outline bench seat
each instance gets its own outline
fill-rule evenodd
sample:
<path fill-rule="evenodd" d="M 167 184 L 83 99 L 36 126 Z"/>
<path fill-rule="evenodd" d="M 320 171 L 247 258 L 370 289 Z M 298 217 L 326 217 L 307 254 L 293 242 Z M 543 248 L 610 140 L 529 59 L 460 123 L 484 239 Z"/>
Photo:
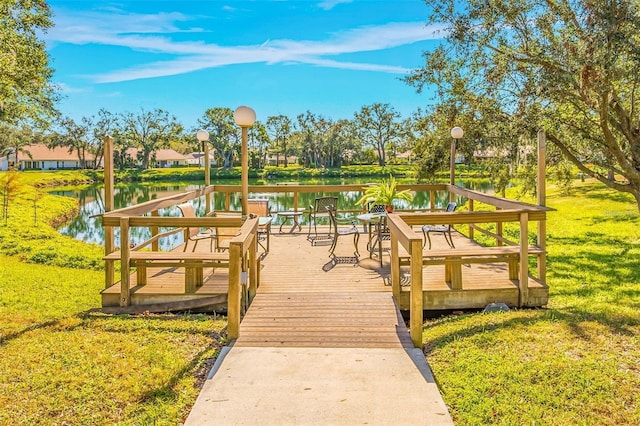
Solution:
<path fill-rule="evenodd" d="M 492 263 L 507 262 L 509 270 L 509 279 L 514 280 L 519 280 L 520 246 L 512 246 L 482 247 L 477 247 L 450 249 L 428 250 L 422 252 L 422 263 L 424 266 L 437 265 L 445 265 L 445 281 L 450 284 L 452 289 L 457 290 L 462 289 L 462 265 L 474 263 Z M 546 254 L 544 250 L 537 246 L 528 246 L 528 255 L 539 255 Z M 405 265 L 409 264 L 409 257 L 401 256 L 401 264 Z"/>
<path fill-rule="evenodd" d="M 203 268 L 208 267 L 229 267 L 229 252 L 214 252 L 200 253 L 176 251 L 166 252 L 140 251 L 131 251 L 129 255 L 129 267 L 136 267 L 137 285 L 145 285 L 147 281 L 147 267 L 185 267 L 185 292 L 193 292 L 199 286 L 203 285 Z M 121 251 L 116 251 L 102 258 L 107 261 L 117 261 L 121 260 Z"/>

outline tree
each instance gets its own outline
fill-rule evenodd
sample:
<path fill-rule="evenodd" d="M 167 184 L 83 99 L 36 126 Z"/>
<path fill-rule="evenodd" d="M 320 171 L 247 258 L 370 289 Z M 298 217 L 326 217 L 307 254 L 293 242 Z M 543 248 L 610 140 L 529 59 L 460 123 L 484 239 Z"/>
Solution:
<path fill-rule="evenodd" d="M 233 116 L 233 111 L 229 108 L 216 107 L 206 110 L 204 116 L 198 120 L 198 125 L 203 129 L 208 131 L 210 136 L 209 140 L 219 157 L 223 159 L 223 167 L 228 168 L 232 167 L 237 150 L 241 143 L 241 130 L 235 123 Z"/>
<path fill-rule="evenodd" d="M 43 114 L 48 115 L 53 112 L 53 106 L 58 97 L 55 88 L 50 82 L 53 72 L 49 65 L 49 58 L 46 51 L 45 43 L 37 37 L 53 25 L 51 19 L 51 11 L 44 0 L 31 1 L 23 0 L 2 0 L 0 4 L 0 72 L 0 122 L 15 124 L 20 120 L 40 118 Z"/>
<path fill-rule="evenodd" d="M 386 152 L 388 145 L 399 139 L 403 133 L 400 123 L 396 120 L 400 119 L 400 114 L 389 104 L 374 103 L 368 106 L 363 106 L 359 112 L 355 113 L 354 120 L 354 127 L 357 135 L 365 146 L 370 146 L 374 148 L 378 154 L 379 165 L 382 166 L 386 165 Z"/>
<path fill-rule="evenodd" d="M 104 156 L 104 140 L 105 136 L 114 136 L 116 133 L 119 125 L 117 116 L 103 108 L 98 111 L 97 117 L 91 117 L 91 136 L 89 140 L 93 152 L 95 156 L 95 167 L 98 168 L 101 163 Z"/>
<path fill-rule="evenodd" d="M 248 147 L 250 152 L 250 156 L 256 160 L 252 162 L 254 168 L 262 168 L 266 165 L 267 147 L 269 146 L 270 140 L 265 125 L 259 121 L 256 121 L 248 130 Z"/>
<path fill-rule="evenodd" d="M 284 115 L 278 115 L 276 116 L 271 116 L 267 118 L 266 125 L 267 131 L 271 138 L 272 142 L 278 153 L 282 153 L 284 157 L 284 167 L 288 167 L 288 145 L 292 132 L 292 122 L 290 118 Z"/>
<path fill-rule="evenodd" d="M 59 122 L 59 131 L 50 135 L 50 146 L 57 147 L 67 147 L 70 154 L 75 151 L 79 162 L 80 168 L 86 168 L 86 153 L 91 151 L 91 146 L 90 142 L 91 134 L 90 130 L 92 125 L 91 119 L 84 117 L 81 119 L 80 123 L 76 123 L 71 117 L 63 117 Z"/>
<path fill-rule="evenodd" d="M 131 144 L 140 148 L 139 157 L 143 169 L 148 169 L 149 167 L 152 154 L 157 150 L 168 146 L 171 139 L 177 137 L 182 131 L 182 127 L 176 120 L 175 116 L 170 116 L 168 112 L 161 109 L 157 109 L 153 111 L 144 111 L 144 108 L 137 116 L 132 113 L 126 113 L 122 116 L 123 132 L 122 137 L 130 141 Z"/>
<path fill-rule="evenodd" d="M 34 138 L 33 131 L 30 127 L 24 124 L 20 126 L 16 125 L 0 124 L 0 156 L 7 155 L 9 160 L 13 155 L 13 163 L 15 168 L 17 168 L 19 164 L 18 157 L 19 153 L 23 153 L 31 157 L 31 155 L 25 147 L 33 142 Z"/>
<path fill-rule="evenodd" d="M 634 0 L 550 1 L 519 0 L 468 2 L 461 5 L 454 0 L 426 0 L 426 5 L 432 9 L 431 21 L 448 23 L 447 44 L 425 54 L 426 63 L 405 80 L 420 91 L 426 84 L 435 84 L 440 102 L 469 105 L 467 94 L 472 94 L 476 102 L 494 106 L 491 116 L 495 122 L 510 123 L 518 133 L 530 138 L 540 129 L 546 130 L 548 141 L 555 145 L 581 172 L 598 180 L 613 189 L 633 194 L 640 210 L 640 103 L 640 4 Z"/>

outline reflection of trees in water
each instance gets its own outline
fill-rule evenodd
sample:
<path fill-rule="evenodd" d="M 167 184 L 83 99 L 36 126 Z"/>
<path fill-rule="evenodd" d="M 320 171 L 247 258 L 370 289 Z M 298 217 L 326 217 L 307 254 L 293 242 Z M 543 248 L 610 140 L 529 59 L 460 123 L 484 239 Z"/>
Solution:
<path fill-rule="evenodd" d="M 104 244 L 104 230 L 99 215 L 104 213 L 104 191 L 102 186 L 90 186 L 74 191 L 53 191 L 52 194 L 74 197 L 79 201 L 80 209 L 77 216 L 60 229 L 59 232 L 89 243 Z M 151 200 L 198 189 L 200 185 L 183 185 L 175 184 L 163 186 L 155 186 L 128 184 L 119 186 L 114 190 L 114 204 L 117 209 Z M 361 206 L 355 204 L 362 194 L 359 190 L 340 193 L 300 193 L 298 199 L 298 207 L 306 209 L 313 205 L 316 197 L 325 196 L 338 196 L 338 210 L 358 210 Z M 253 198 L 269 198 L 272 214 L 293 208 L 293 193 L 256 193 L 249 195 Z M 407 202 L 397 201 L 396 208 L 430 209 L 430 199 L 429 192 L 420 191 L 415 193 L 414 199 L 410 206 Z M 493 189 L 488 180 L 475 179 L 466 181 L 457 181 L 461 186 L 481 192 L 492 193 Z M 151 237 L 151 231 L 147 228 L 131 228 L 131 243 L 138 244 Z M 161 249 L 167 250 L 183 243 L 182 233 L 161 239 Z M 212 199 L 214 210 L 225 211 L 225 193 L 214 193 Z M 449 200 L 447 191 L 437 191 L 435 195 L 436 208 L 444 208 Z M 205 198 L 201 197 L 192 201 L 197 215 L 202 217 L 205 213 Z M 158 215 L 164 217 L 179 217 L 180 213 L 176 206 L 159 210 Z M 240 193 L 230 195 L 230 211 L 241 211 Z M 461 205 L 467 201 L 465 197 L 457 197 L 456 201 Z M 115 228 L 116 243 L 119 247 L 119 229 Z M 169 228 L 161 228 L 159 232 L 169 231 Z M 300 222 L 305 223 L 306 216 Z M 341 182 L 326 182 L 335 184 Z"/>
<path fill-rule="evenodd" d="M 90 186 L 74 191 L 54 191 L 53 194 L 71 197 L 78 199 L 80 207 L 78 215 L 58 230 L 61 234 L 70 236 L 83 241 L 102 245 L 104 241 L 104 229 L 99 215 L 105 212 L 103 186 Z M 178 193 L 197 189 L 198 185 L 181 186 L 177 185 L 165 186 L 122 185 L 114 189 L 114 207 L 117 209 Z M 133 245 L 138 244 L 150 238 L 152 232 L 147 228 L 130 228 L 130 240 Z M 183 242 L 183 235 L 180 233 L 161 239 L 161 247 L 166 250 L 179 245 Z M 176 206 L 159 210 L 158 214 L 165 217 L 172 216 L 179 216 L 180 213 Z M 116 246 L 120 246 L 120 236 L 119 229 L 115 228 L 115 234 Z M 162 228 L 159 232 L 166 232 L 170 228 Z"/>

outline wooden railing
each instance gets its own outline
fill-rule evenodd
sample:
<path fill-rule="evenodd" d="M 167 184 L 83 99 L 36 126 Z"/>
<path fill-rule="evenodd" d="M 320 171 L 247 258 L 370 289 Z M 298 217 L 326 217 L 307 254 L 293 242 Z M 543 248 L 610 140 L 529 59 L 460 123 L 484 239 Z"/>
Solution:
<path fill-rule="evenodd" d="M 422 272 L 423 264 L 422 237 L 414 232 L 412 226 L 417 225 L 468 225 L 470 237 L 473 241 L 473 230 L 495 238 L 497 247 L 504 244 L 518 247 L 519 271 L 518 270 L 519 306 L 528 306 L 528 280 L 530 275 L 528 260 L 530 254 L 537 257 L 537 278 L 544 283 L 546 272 L 545 232 L 537 232 L 538 245 L 533 248 L 529 247 L 529 222 L 545 223 L 547 211 L 553 210 L 548 208 L 499 198 L 453 186 L 449 186 L 450 193 L 468 198 L 469 211 L 450 213 L 435 212 L 427 214 L 406 213 L 390 214 L 388 218 L 391 237 L 391 280 L 393 293 L 397 300 L 400 295 L 401 270 L 400 245 L 408 254 L 411 280 L 410 293 L 410 334 L 415 347 L 422 346 L 423 308 L 423 287 Z M 502 223 L 513 222 L 519 224 L 519 241 L 510 241 L 502 235 Z M 494 211 L 474 211 L 474 200 L 496 208 Z M 478 224 L 496 223 L 497 232 L 491 232 Z M 483 255 L 481 248 L 477 255 Z M 451 255 L 455 258 L 455 249 Z M 448 260 L 442 259 L 443 264 Z M 545 230 L 543 226 L 538 228 Z"/>
<path fill-rule="evenodd" d="M 158 252 L 158 239 L 179 232 L 188 227 L 198 228 L 235 227 L 240 228 L 240 232 L 229 241 L 228 316 L 228 337 L 238 338 L 240 319 L 243 311 L 255 295 L 259 284 L 259 258 L 257 254 L 257 240 L 258 218 L 249 218 L 243 221 L 241 217 L 198 217 L 194 218 L 176 217 L 159 217 L 157 213 L 159 209 L 168 207 L 212 193 L 213 186 L 205 189 L 172 196 L 105 213 L 102 217 L 103 226 L 110 229 L 119 228 L 121 245 L 118 253 L 113 241 L 105 242 L 105 282 L 107 288 L 115 283 L 115 261 L 121 262 L 120 286 L 120 306 L 129 306 L 131 301 L 130 278 L 131 252 L 152 245 L 151 253 Z M 131 248 L 128 243 L 132 227 L 147 227 L 153 231 L 150 239 Z M 190 262 L 198 262 L 189 252 L 184 258 Z M 166 232 L 158 233 L 158 228 L 173 228 Z M 141 216 L 150 212 L 152 216 Z M 205 253 L 202 258 L 207 258 Z M 144 257 L 143 254 L 136 257 Z M 190 260 L 185 258 L 191 256 Z"/>
<path fill-rule="evenodd" d="M 410 298 L 410 324 L 411 338 L 417 347 L 421 345 L 423 320 L 422 251 L 422 237 L 413 231 L 412 226 L 450 224 L 467 226 L 469 237 L 473 240 L 476 231 L 495 239 L 497 246 L 508 245 L 519 247 L 519 305 L 527 306 L 529 239 L 528 222 L 538 222 L 537 248 L 534 254 L 537 258 L 537 278 L 545 281 L 546 263 L 544 225 L 548 208 L 504 199 L 446 184 L 425 184 L 420 185 L 399 185 L 399 189 L 429 192 L 429 207 L 419 209 L 428 213 L 417 213 L 407 210 L 388 215 L 391 234 L 391 278 L 393 293 L 397 299 L 400 294 L 400 245 L 408 253 L 411 277 Z M 248 220 L 243 223 L 239 217 L 208 217 L 192 218 L 158 217 L 158 210 L 203 196 L 209 200 L 212 192 L 225 193 L 225 210 L 229 210 L 231 194 L 241 192 L 240 185 L 214 185 L 198 190 L 150 201 L 134 206 L 105 213 L 102 220 L 105 229 L 121 228 L 122 241 L 128 241 L 129 228 L 134 226 L 149 227 L 153 233 L 151 239 L 135 248 L 151 244 L 153 252 L 158 250 L 157 241 L 165 235 L 158 233 L 158 228 L 233 226 L 242 226 L 240 234 L 230 241 L 229 287 L 228 302 L 229 322 L 228 331 L 231 338 L 238 337 L 241 314 L 244 306 L 243 295 L 250 301 L 255 294 L 259 277 L 259 260 L 256 255 L 256 241 L 257 220 Z M 293 193 L 293 208 L 309 207 L 299 205 L 299 193 L 318 193 L 363 192 L 366 188 L 365 184 L 345 185 L 290 185 L 254 185 L 249 187 L 249 193 Z M 439 191 L 448 191 L 451 198 L 460 197 L 466 199 L 466 210 L 453 213 L 443 213 L 436 207 L 435 194 Z M 503 236 L 503 224 L 508 222 L 519 223 L 519 241 L 511 241 Z M 122 304 L 129 304 L 128 268 L 122 266 L 121 281 L 123 297 Z M 107 262 L 105 277 L 107 287 L 114 284 L 114 262 Z M 122 265 L 126 265 L 125 260 L 128 256 L 129 248 L 125 243 L 121 249 Z M 357 206 L 341 206 L 340 212 L 354 212 L 361 211 Z M 105 251 L 107 255 L 115 250 L 113 241 L 105 241 Z M 247 291 L 243 293 L 242 278 L 246 272 L 248 279 Z M 489 223 L 495 223 L 495 233 L 481 226 Z M 482 204 L 495 210 L 475 211 Z M 211 208 L 208 201 L 205 209 L 208 214 Z"/>
<path fill-rule="evenodd" d="M 274 194 L 293 193 L 293 208 L 297 209 L 310 207 L 307 205 L 300 205 L 299 194 L 306 193 L 327 193 L 358 192 L 362 195 L 368 184 L 327 185 L 310 185 L 289 184 L 285 185 L 249 185 L 249 193 L 258 194 Z M 449 186 L 445 184 L 398 184 L 398 190 L 409 189 L 413 191 L 421 191 L 430 192 L 430 205 L 431 209 L 435 209 L 436 201 L 435 193 L 438 191 L 447 191 Z M 231 202 L 231 195 L 240 193 L 240 185 L 213 185 L 215 192 L 225 194 L 225 210 L 230 210 Z M 337 209 L 341 212 L 359 212 L 363 210 L 354 205 L 350 206 L 339 205 Z"/>

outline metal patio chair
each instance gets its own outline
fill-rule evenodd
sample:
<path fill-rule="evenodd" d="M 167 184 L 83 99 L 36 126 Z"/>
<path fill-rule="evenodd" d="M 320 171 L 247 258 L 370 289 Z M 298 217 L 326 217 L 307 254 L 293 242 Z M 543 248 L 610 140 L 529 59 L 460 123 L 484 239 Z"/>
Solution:
<path fill-rule="evenodd" d="M 455 248 L 451 235 L 452 225 L 448 224 L 449 225 L 424 225 L 422 229 L 425 239 L 424 238 L 423 249 L 428 240 L 430 250 L 432 245 L 430 235 L 432 233 L 439 233 L 443 234 L 447 243 L 451 248 Z M 446 212 L 453 213 L 457 207 L 457 203 L 453 202 L 449 202 L 446 207 L 444 211 Z"/>

